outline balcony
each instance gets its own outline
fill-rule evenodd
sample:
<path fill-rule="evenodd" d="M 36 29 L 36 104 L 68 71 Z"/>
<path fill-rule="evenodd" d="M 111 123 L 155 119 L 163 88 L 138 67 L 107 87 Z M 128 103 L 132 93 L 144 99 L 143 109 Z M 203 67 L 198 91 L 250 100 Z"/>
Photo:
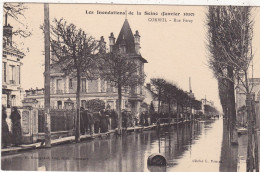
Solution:
<path fill-rule="evenodd" d="M 10 84 L 15 84 L 15 80 L 10 80 Z"/>
<path fill-rule="evenodd" d="M 56 94 L 62 94 L 63 92 L 63 90 L 56 90 Z"/>

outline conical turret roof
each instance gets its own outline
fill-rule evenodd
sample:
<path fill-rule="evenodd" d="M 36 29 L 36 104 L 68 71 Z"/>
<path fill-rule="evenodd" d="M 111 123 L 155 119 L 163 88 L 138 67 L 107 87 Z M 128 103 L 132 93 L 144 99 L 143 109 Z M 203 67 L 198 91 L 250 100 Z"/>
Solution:
<path fill-rule="evenodd" d="M 118 37 L 116 41 L 116 44 L 119 48 L 119 45 L 121 45 L 125 44 L 126 48 L 126 53 L 136 53 L 135 48 L 134 37 L 128 21 L 126 18 L 122 27 Z"/>

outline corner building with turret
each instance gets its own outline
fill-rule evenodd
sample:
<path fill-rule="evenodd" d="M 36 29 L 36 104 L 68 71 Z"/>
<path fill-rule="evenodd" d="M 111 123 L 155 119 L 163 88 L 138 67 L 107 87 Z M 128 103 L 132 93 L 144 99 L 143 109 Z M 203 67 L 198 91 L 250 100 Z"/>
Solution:
<path fill-rule="evenodd" d="M 109 45 L 107 45 L 103 36 L 101 38 L 99 42 L 100 44 L 101 50 L 106 52 L 107 46 L 110 53 L 115 47 L 125 52 L 129 56 L 140 66 L 137 72 L 139 74 L 144 74 L 144 64 L 147 63 L 147 60 L 143 58 L 140 52 L 140 35 L 137 30 L 134 35 L 127 19 L 126 18 L 117 39 L 112 32 L 108 38 L 109 42 Z M 60 109 L 64 108 L 68 108 L 75 107 L 76 101 L 76 78 L 69 76 L 64 74 L 58 66 L 53 66 L 51 69 L 51 79 L 50 83 L 51 89 L 51 107 Z M 81 106 L 84 107 L 86 106 L 86 101 L 93 99 L 100 99 L 104 101 L 107 107 L 109 105 L 111 109 L 116 109 L 118 96 L 117 89 L 110 83 L 101 79 L 93 80 L 88 80 L 82 76 L 81 81 L 81 91 L 80 96 L 81 102 Z M 126 109 L 131 110 L 131 112 L 135 114 L 141 111 L 141 106 L 145 97 L 144 96 L 144 84 L 129 88 L 123 88 L 122 93 L 122 109 Z M 26 96 L 23 102 L 25 106 L 42 107 L 44 106 L 44 89 L 32 89 L 30 90 L 26 90 Z"/>

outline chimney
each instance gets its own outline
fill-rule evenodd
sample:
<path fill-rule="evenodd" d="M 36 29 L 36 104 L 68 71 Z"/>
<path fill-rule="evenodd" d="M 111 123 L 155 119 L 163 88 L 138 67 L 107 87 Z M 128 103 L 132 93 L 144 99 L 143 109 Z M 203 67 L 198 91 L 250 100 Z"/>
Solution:
<path fill-rule="evenodd" d="M 113 51 L 113 47 L 115 44 L 115 38 L 113 33 L 112 31 L 109 37 L 109 41 L 110 51 L 111 53 Z"/>
<path fill-rule="evenodd" d="M 102 53 L 106 53 L 106 41 L 105 43 L 104 38 L 105 37 L 101 36 L 99 43 L 100 48 L 99 46 L 99 52 Z"/>
<path fill-rule="evenodd" d="M 191 77 L 189 77 L 189 87 L 190 93 L 192 93 L 191 82 Z"/>
<path fill-rule="evenodd" d="M 5 17 L 5 25 L 3 27 L 3 31 L 4 45 L 12 46 L 12 29 L 13 27 L 9 25 L 7 21 L 8 15 L 6 12 Z"/>
<path fill-rule="evenodd" d="M 138 30 L 136 30 L 136 34 L 135 32 L 134 36 L 135 50 L 138 55 L 140 55 L 140 36 Z"/>

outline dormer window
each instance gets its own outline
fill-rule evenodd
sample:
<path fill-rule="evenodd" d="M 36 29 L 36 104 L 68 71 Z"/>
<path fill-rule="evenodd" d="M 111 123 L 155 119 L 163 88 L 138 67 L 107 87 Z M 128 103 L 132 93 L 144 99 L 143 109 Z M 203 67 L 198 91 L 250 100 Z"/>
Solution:
<path fill-rule="evenodd" d="M 122 45 L 119 45 L 119 49 L 121 53 L 126 53 L 126 46 Z"/>
<path fill-rule="evenodd" d="M 126 52 L 126 47 L 124 45 L 122 48 L 122 52 L 126 53 L 124 52 Z"/>

